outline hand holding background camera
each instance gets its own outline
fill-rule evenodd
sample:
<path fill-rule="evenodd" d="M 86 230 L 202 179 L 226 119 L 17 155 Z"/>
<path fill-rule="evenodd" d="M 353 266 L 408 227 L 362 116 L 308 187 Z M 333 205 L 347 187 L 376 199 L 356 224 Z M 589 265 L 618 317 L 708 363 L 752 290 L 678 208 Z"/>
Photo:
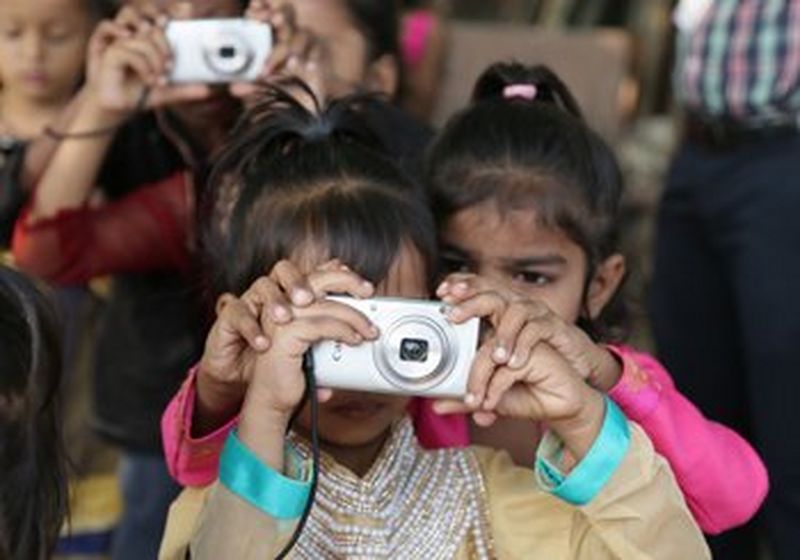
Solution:
<path fill-rule="evenodd" d="M 112 23 L 100 27 L 90 49 L 87 67 L 87 92 L 90 98 L 90 106 L 96 109 L 99 118 L 110 122 L 122 120 L 139 108 L 153 108 L 169 104 L 206 99 L 210 94 L 209 86 L 201 84 L 182 85 L 170 84 L 168 78 L 172 63 L 172 52 L 165 33 L 165 28 L 170 17 L 179 18 L 191 17 L 191 5 L 180 4 L 179 11 L 169 14 L 149 6 L 142 8 L 124 7 Z"/>
<path fill-rule="evenodd" d="M 331 67 L 328 48 L 324 41 L 308 30 L 300 28 L 297 24 L 294 8 L 289 2 L 273 8 L 267 0 L 251 0 L 245 15 L 247 19 L 268 24 L 272 30 L 273 43 L 271 52 L 256 79 L 261 81 L 273 79 L 277 77 L 295 77 L 307 84 L 318 100 L 322 101 L 327 97 L 330 82 L 334 81 L 330 71 Z M 251 82 L 239 82 L 231 84 L 231 94 L 246 99 L 258 91 L 258 86 Z"/>

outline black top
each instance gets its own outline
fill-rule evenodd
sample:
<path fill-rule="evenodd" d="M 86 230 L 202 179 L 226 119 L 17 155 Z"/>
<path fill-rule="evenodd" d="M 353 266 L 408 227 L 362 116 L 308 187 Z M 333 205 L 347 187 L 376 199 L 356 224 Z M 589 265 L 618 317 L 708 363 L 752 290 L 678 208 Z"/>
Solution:
<path fill-rule="evenodd" d="M 203 341 L 203 324 L 197 291 L 193 289 L 194 281 L 176 272 L 159 271 L 150 273 L 128 273 L 115 275 L 99 328 L 96 343 L 94 386 L 95 426 L 102 435 L 130 450 L 161 453 L 160 418 L 162 412 L 179 387 L 187 371 L 200 358 Z M 117 199 L 144 185 L 167 177 L 186 166 L 180 153 L 160 129 L 153 113 L 146 113 L 128 123 L 119 131 L 102 168 L 98 182 L 109 199 Z"/>
<path fill-rule="evenodd" d="M 0 250 L 9 247 L 14 228 L 14 224 L 25 203 L 27 197 L 21 185 L 20 177 L 23 169 L 26 143 L 8 136 L 0 136 Z"/>

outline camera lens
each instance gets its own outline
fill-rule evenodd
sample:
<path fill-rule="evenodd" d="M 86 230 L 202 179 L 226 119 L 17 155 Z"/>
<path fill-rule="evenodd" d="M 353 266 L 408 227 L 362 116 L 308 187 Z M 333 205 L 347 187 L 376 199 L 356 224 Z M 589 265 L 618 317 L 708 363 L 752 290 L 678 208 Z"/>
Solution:
<path fill-rule="evenodd" d="M 400 357 L 401 361 L 412 362 L 423 362 L 427 361 L 428 355 L 428 340 L 405 338 L 401 340 L 400 349 Z"/>
<path fill-rule="evenodd" d="M 237 52 L 235 46 L 222 46 L 219 50 L 219 56 L 222 58 L 231 58 L 235 57 Z"/>

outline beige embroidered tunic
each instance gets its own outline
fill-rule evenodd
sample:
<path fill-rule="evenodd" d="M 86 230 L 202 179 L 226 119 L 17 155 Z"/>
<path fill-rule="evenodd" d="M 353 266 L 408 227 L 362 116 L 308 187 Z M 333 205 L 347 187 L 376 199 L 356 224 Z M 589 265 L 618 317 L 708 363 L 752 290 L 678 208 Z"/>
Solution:
<path fill-rule="evenodd" d="M 306 527 L 289 557 L 308 559 L 484 559 L 626 559 L 689 560 L 710 558 L 705 542 L 688 509 L 665 460 L 654 452 L 649 440 L 637 426 L 632 426 L 631 445 L 624 460 L 609 482 L 589 505 L 577 507 L 562 501 L 538 486 L 532 470 L 513 465 L 506 452 L 480 448 L 428 451 L 418 447 L 410 421 L 399 422 L 372 469 L 361 479 L 329 457 L 323 458 L 316 500 Z M 183 560 L 190 549 L 192 559 L 273 559 L 291 534 L 295 524 L 270 518 L 217 483 L 206 489 L 186 489 L 171 508 L 160 557 L 167 560 Z"/>

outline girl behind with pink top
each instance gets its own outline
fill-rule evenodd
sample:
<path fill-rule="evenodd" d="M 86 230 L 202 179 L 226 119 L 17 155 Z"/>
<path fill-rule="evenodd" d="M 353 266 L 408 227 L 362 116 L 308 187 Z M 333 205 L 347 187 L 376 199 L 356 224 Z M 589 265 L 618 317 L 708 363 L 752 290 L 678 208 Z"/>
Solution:
<path fill-rule="evenodd" d="M 651 357 L 621 346 L 608 346 L 595 342 L 617 340 L 622 312 L 618 290 L 625 274 L 625 259 L 616 251 L 622 178 L 610 148 L 584 124 L 575 101 L 558 78 L 545 68 L 528 68 L 518 65 L 496 65 L 485 72 L 476 86 L 472 105 L 452 119 L 433 146 L 427 174 L 439 223 L 445 265 L 451 273 L 436 295 L 456 305 L 483 292 L 486 300 L 503 299 L 509 307 L 533 300 L 539 301 L 537 326 L 522 334 L 521 340 L 542 340 L 558 348 L 591 385 L 603 390 L 650 435 L 657 450 L 669 460 L 694 515 L 706 533 L 720 533 L 752 518 L 766 495 L 767 477 L 762 463 L 749 444 L 732 430 L 705 419 L 693 405 L 676 390 L 668 373 Z M 196 397 L 192 377 L 167 410 L 162 424 L 169 465 L 186 482 L 204 484 L 215 475 L 217 458 L 227 427 L 201 440 L 191 440 L 192 424 L 204 425 L 209 401 L 226 402 L 225 391 L 234 385 L 201 371 L 202 392 Z M 428 401 L 415 402 L 415 420 L 420 441 L 432 446 L 463 445 L 471 441 L 509 449 L 518 463 L 531 465 L 529 443 L 538 427 L 530 422 L 495 421 L 493 415 L 479 410 L 470 426 L 464 417 L 438 417 Z M 289 320 L 287 300 L 314 299 L 295 270 L 262 278 L 263 292 L 257 307 L 267 308 L 260 320 Z M 217 346 L 220 361 L 230 360 L 234 349 L 265 349 L 256 315 L 245 317 L 208 340 Z M 493 358 L 512 367 L 527 360 L 507 343 L 520 333 L 498 332 Z M 229 375 L 235 379 L 236 363 L 230 361 Z M 227 418 L 234 416 L 239 403 L 233 403 Z M 435 412 L 465 412 L 448 407 Z M 520 326 L 531 317 L 520 315 Z"/>
<path fill-rule="evenodd" d="M 480 292 L 501 293 L 511 307 L 522 298 L 541 302 L 539 325 L 520 338 L 547 341 L 568 356 L 590 384 L 604 391 L 650 435 L 656 449 L 668 459 L 695 516 L 706 533 L 717 533 L 743 523 L 755 514 L 768 491 L 765 467 L 748 443 L 732 430 L 708 420 L 676 390 L 669 374 L 653 358 L 627 348 L 596 343 L 619 341 L 625 312 L 619 289 L 625 276 L 625 259 L 618 251 L 622 176 L 610 148 L 584 124 L 578 105 L 563 83 L 548 68 L 497 63 L 483 74 L 474 88 L 472 105 L 452 119 L 431 148 L 427 179 L 439 223 L 444 269 L 452 273 L 436 292 L 439 297 L 456 304 Z M 505 423 L 472 431 L 474 442 L 494 445 L 503 440 L 515 452 L 532 428 L 517 424 L 512 429 Z M 512 367 L 527 358 L 508 345 L 516 333 L 498 333 L 493 358 Z M 493 417 L 475 419 L 489 424 Z"/>

